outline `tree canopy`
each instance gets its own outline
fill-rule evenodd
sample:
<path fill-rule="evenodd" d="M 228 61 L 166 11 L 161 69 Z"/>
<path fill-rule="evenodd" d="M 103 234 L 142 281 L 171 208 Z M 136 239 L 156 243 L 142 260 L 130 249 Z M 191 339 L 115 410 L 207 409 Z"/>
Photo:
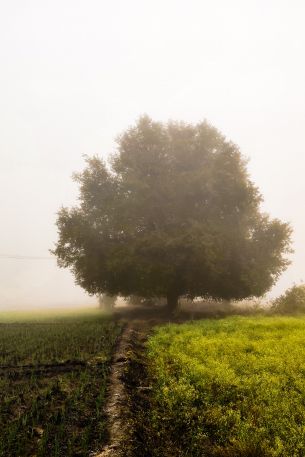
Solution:
<path fill-rule="evenodd" d="M 86 168 L 74 177 L 80 186 L 79 204 L 71 208 L 63 208 L 59 211 L 57 222 L 59 238 L 54 251 L 60 266 L 72 269 L 78 284 L 91 294 L 139 295 L 145 297 L 166 297 L 170 306 L 175 307 L 179 296 L 207 296 L 226 299 L 240 299 L 251 296 L 260 296 L 272 286 L 289 263 L 286 256 L 290 249 L 290 226 L 263 213 L 260 208 L 262 196 L 247 174 L 246 162 L 236 145 L 226 139 L 217 129 L 205 122 L 192 125 L 180 122 L 158 123 L 145 116 L 139 119 L 138 123 L 120 136 L 117 141 L 117 150 L 107 162 L 98 157 L 87 158 Z"/>

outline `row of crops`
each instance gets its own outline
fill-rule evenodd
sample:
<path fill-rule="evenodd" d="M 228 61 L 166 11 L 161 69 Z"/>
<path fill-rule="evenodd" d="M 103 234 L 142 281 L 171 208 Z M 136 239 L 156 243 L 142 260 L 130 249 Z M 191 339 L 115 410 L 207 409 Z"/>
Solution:
<path fill-rule="evenodd" d="M 109 372 L 110 359 L 113 346 L 120 331 L 120 326 L 109 317 L 95 311 L 90 311 L 57 316 L 53 315 L 0 315 L 0 457 L 55 456 L 87 456 L 102 445 L 106 439 L 106 427 L 103 409 L 105 398 L 106 379 Z"/>

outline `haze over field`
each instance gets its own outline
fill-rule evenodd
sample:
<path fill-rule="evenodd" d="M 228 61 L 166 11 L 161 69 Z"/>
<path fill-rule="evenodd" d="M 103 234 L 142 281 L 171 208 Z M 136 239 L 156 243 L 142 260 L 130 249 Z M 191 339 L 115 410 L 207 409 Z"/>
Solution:
<path fill-rule="evenodd" d="M 206 118 L 237 144 L 249 159 L 249 172 L 265 198 L 264 209 L 273 216 L 292 223 L 294 247 L 293 262 L 272 291 L 274 296 L 304 277 L 305 252 L 304 181 L 305 155 L 305 65 L 303 57 L 305 42 L 305 5 L 303 1 L 219 1 L 174 0 L 147 2 L 137 0 L 109 2 L 101 1 L 65 1 L 11 0 L 0 5 L 0 123 L 0 197 L 1 205 L 0 270 L 0 308 L 51 305 L 94 304 L 96 300 L 87 297 L 74 283 L 73 278 L 66 270 L 59 270 L 48 251 L 56 240 L 55 214 L 62 204 L 69 206 L 76 202 L 77 188 L 70 178 L 72 173 L 84 167 L 83 154 L 108 156 L 115 148 L 115 137 L 145 112 L 157 120 L 177 119 L 193 123 Z M 32 256 L 36 259 L 7 258 Z"/>

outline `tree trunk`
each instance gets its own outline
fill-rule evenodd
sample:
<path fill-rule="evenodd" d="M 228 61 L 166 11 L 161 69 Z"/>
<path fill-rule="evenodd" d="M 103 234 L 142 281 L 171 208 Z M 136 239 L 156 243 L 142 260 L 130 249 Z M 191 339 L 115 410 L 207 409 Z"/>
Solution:
<path fill-rule="evenodd" d="M 172 293 L 168 293 L 167 296 L 167 309 L 172 313 L 176 310 L 178 306 L 178 302 L 179 296 L 176 294 Z"/>

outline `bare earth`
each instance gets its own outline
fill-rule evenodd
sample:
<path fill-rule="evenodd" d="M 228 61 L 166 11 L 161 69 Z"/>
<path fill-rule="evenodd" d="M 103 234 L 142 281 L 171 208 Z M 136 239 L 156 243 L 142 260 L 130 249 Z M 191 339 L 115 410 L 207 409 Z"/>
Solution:
<path fill-rule="evenodd" d="M 106 406 L 105 411 L 107 417 L 108 427 L 108 443 L 98 454 L 94 454 L 94 457 L 126 457 L 134 455 L 134 448 L 138 446 L 134 439 L 134 426 L 132 410 L 133 410 L 130 392 L 131 389 L 139 392 L 148 390 L 151 388 L 145 385 L 145 374 L 143 370 L 138 371 L 133 379 L 127 379 L 128 373 L 130 367 L 145 349 L 145 341 L 155 325 L 168 322 L 169 318 L 161 310 L 149 309 L 129 308 L 116 311 L 116 318 L 124 322 L 124 327 L 113 355 L 111 373 L 109 377 L 109 381 Z"/>

